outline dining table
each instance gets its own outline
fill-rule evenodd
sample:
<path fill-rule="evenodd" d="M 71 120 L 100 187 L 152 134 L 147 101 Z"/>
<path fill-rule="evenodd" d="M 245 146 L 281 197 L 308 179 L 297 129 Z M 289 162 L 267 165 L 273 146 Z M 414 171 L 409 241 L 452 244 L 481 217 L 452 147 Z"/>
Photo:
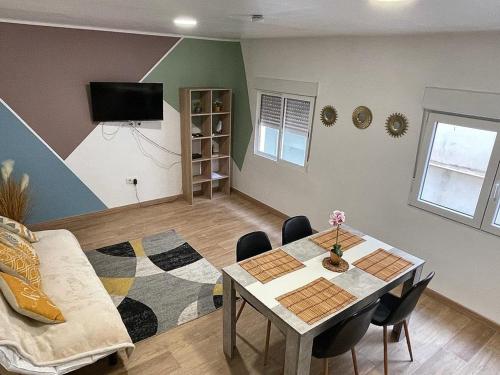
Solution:
<path fill-rule="evenodd" d="M 227 358 L 231 359 L 235 356 L 236 338 L 236 310 L 237 294 L 273 323 L 285 336 L 285 356 L 284 375 L 309 374 L 314 338 L 326 330 L 336 325 L 402 284 L 401 293 L 406 293 L 420 278 L 425 261 L 413 255 L 357 230 L 343 225 L 339 242 L 344 250 L 342 258 L 347 263 L 345 272 L 332 271 L 323 266 L 325 258 L 328 258 L 333 244 L 337 243 L 337 234 L 335 229 L 330 229 L 279 247 L 270 251 L 241 262 L 223 268 L 223 349 Z M 392 337 L 396 340 L 401 340 L 401 324 L 393 327 Z M 239 324 L 245 324 L 245 320 L 239 320 Z"/>

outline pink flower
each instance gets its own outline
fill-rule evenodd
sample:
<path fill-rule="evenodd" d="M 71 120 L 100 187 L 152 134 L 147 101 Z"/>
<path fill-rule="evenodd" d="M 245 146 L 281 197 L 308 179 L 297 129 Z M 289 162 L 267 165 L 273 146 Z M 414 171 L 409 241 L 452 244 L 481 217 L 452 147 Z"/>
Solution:
<path fill-rule="evenodd" d="M 336 227 L 337 227 L 344 223 L 346 218 L 345 217 L 345 213 L 342 211 L 336 210 L 332 213 L 330 214 L 329 223 L 331 226 Z"/>

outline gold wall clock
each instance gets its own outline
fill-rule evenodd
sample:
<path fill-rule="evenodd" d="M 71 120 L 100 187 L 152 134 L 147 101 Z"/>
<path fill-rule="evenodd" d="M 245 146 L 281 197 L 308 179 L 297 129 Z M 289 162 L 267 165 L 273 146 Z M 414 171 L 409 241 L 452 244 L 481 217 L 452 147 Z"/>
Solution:
<path fill-rule="evenodd" d="M 404 114 L 398 113 L 393 113 L 387 118 L 386 123 L 386 130 L 389 135 L 393 137 L 398 138 L 402 136 L 407 132 L 408 126 L 408 120 Z"/>
<path fill-rule="evenodd" d="M 325 126 L 329 127 L 335 124 L 336 120 L 337 122 L 338 115 L 337 110 L 332 106 L 328 105 L 322 108 L 320 116 L 322 122 Z"/>
<path fill-rule="evenodd" d="M 361 129 L 365 129 L 371 125 L 373 117 L 371 111 L 368 107 L 364 106 L 359 106 L 353 111 L 352 118 L 353 123 L 357 128 Z"/>

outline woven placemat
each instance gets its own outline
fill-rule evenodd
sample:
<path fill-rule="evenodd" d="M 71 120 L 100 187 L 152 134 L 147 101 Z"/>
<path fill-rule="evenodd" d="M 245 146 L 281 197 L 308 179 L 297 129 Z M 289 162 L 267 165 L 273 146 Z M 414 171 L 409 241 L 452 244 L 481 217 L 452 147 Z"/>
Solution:
<path fill-rule="evenodd" d="M 277 249 L 241 262 L 239 264 L 244 269 L 262 283 L 266 283 L 272 280 L 288 273 L 304 267 L 304 265 L 296 259 L 282 250 L 283 249 Z"/>
<path fill-rule="evenodd" d="M 277 299 L 282 305 L 295 314 L 302 320 L 308 324 L 312 324 L 337 311 L 347 306 L 357 299 L 357 298 L 343 289 L 322 277 L 302 287 L 279 297 Z"/>
<path fill-rule="evenodd" d="M 371 274 L 384 281 L 389 281 L 399 274 L 413 265 L 414 264 L 400 257 L 390 253 L 383 249 L 379 249 L 354 262 L 353 265 Z"/>
<path fill-rule="evenodd" d="M 345 230 L 341 229 L 339 231 L 339 244 L 342 244 L 341 250 L 345 251 L 365 241 L 365 240 L 360 237 Z M 311 242 L 312 241 L 326 250 L 331 250 L 333 246 L 336 242 L 336 237 L 337 233 L 336 228 L 327 232 L 311 238 Z"/>

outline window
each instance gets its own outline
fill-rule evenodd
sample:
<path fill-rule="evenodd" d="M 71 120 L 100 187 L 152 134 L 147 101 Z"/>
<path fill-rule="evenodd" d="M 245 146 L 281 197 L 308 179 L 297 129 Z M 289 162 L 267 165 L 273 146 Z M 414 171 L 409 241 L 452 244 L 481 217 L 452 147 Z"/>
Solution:
<path fill-rule="evenodd" d="M 255 139 L 255 154 L 277 161 L 284 161 L 299 166 L 305 166 L 308 156 L 311 128 L 314 98 L 294 95 L 258 92 L 257 121 Z"/>
<path fill-rule="evenodd" d="M 500 235 L 499 205 L 500 153 L 500 123 L 494 121 L 430 112 L 426 112 L 424 124 L 410 198 L 410 204 L 429 211 L 492 233 Z"/>

